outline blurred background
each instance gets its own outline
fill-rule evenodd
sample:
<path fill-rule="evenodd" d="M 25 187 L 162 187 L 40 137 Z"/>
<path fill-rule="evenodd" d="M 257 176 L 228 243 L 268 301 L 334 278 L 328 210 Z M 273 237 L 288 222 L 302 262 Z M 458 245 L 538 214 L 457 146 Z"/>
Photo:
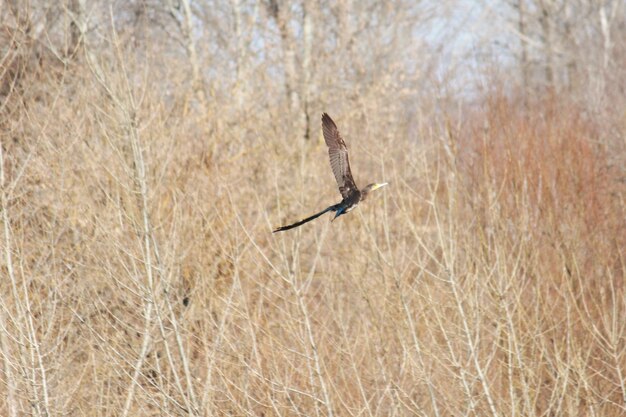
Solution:
<path fill-rule="evenodd" d="M 0 415 L 99 415 L 298 416 L 623 416 L 626 411 L 626 3 L 621 0 L 392 1 L 178 0 L 86 1 L 0 0 L 0 242 Z M 285 233 L 271 231 L 340 201 L 321 133 L 321 112 L 331 114 L 347 143 L 356 183 L 391 182 L 358 209 L 332 223 L 325 217 Z"/>

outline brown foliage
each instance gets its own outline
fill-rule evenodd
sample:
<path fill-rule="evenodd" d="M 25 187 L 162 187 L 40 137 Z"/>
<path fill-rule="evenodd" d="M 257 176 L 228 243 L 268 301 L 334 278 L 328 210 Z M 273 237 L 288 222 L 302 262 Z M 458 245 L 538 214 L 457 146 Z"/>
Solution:
<path fill-rule="evenodd" d="M 206 88 L 206 103 L 200 104 L 196 84 L 185 87 L 179 59 L 144 50 L 146 57 L 112 37 L 100 56 L 77 53 L 73 60 L 24 67 L 17 82 L 2 82 L 3 104 L 0 116 L 2 155 L 2 252 L 0 290 L 0 414 L 73 415 L 599 415 L 623 416 L 626 397 L 626 307 L 624 255 L 626 240 L 624 156 L 610 136 L 624 126 L 602 124 L 620 115 L 591 113 L 561 91 L 526 101 L 497 92 L 480 93 L 474 104 L 441 122 L 449 107 L 424 99 L 414 114 L 407 109 L 413 80 L 377 79 L 364 87 L 353 108 L 318 109 L 331 112 L 348 145 L 357 185 L 381 179 L 392 183 L 348 215 L 331 224 L 324 218 L 284 234 L 271 234 L 272 228 L 339 201 L 318 124 L 307 142 L 290 128 L 291 115 L 281 100 L 266 92 L 253 107 L 235 108 L 224 89 Z M 167 80 L 178 89 L 154 88 Z"/>

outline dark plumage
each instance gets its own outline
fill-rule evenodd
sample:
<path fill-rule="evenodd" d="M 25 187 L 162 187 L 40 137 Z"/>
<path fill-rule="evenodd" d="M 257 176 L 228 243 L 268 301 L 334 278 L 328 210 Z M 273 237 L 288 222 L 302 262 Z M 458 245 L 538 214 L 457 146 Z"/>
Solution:
<path fill-rule="evenodd" d="M 342 199 L 340 203 L 330 206 L 318 213 L 292 224 L 275 229 L 273 232 L 283 231 L 291 229 L 299 226 L 317 218 L 329 211 L 334 211 L 335 213 L 333 220 L 355 208 L 359 202 L 364 201 L 370 192 L 388 184 L 386 183 L 377 184 L 377 183 L 370 184 L 361 190 L 356 185 L 350 167 L 347 147 L 336 125 L 327 113 L 322 113 L 322 126 L 323 134 L 328 150 L 331 168 L 337 182 Z"/>

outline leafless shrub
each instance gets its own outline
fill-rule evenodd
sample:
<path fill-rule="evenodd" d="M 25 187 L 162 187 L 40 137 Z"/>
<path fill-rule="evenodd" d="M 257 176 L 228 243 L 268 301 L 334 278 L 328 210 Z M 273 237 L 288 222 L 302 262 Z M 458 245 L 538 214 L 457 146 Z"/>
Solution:
<path fill-rule="evenodd" d="M 443 415 L 624 415 L 626 400 L 626 312 L 624 252 L 626 245 L 623 120 L 617 96 L 614 106 L 585 105 L 582 92 L 564 88 L 537 88 L 534 95 L 501 74 L 511 69 L 476 67 L 485 84 L 469 93 L 453 87 L 472 78 L 443 66 L 437 55 L 453 56 L 444 39 L 419 43 L 423 33 L 454 20 L 449 8 L 401 1 L 393 8 L 377 1 L 306 4 L 299 2 L 129 2 L 119 5 L 75 0 L 65 10 L 35 1 L 1 9 L 0 77 L 1 293 L 0 301 L 1 415 Z M 393 186 L 331 225 L 323 219 L 285 234 L 271 234 L 273 227 L 338 199 L 317 120 L 322 110 L 332 113 L 347 141 L 358 184 L 381 178 Z M 624 72 L 617 67 L 622 52 L 616 16 L 607 32 L 614 43 L 604 79 L 624 83 Z M 550 14 L 551 26 L 563 23 Z"/>

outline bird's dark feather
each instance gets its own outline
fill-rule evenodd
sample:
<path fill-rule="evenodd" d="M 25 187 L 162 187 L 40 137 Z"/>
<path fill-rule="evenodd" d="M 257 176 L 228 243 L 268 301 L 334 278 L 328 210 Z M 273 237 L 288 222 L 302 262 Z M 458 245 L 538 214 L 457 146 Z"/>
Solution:
<path fill-rule="evenodd" d="M 329 211 L 337 210 L 338 206 L 339 205 L 333 205 L 309 217 L 287 226 L 282 226 L 274 230 L 273 233 L 275 233 L 279 231 L 283 231 L 291 229 L 302 225 L 317 218 L 325 213 Z"/>
<path fill-rule="evenodd" d="M 349 162 L 348 151 L 345 143 L 339 132 L 337 126 L 327 113 L 323 113 L 322 120 L 323 135 L 328 149 L 331 168 L 335 177 L 341 194 L 343 198 L 347 198 L 353 190 L 358 190 L 352 175 Z"/>

